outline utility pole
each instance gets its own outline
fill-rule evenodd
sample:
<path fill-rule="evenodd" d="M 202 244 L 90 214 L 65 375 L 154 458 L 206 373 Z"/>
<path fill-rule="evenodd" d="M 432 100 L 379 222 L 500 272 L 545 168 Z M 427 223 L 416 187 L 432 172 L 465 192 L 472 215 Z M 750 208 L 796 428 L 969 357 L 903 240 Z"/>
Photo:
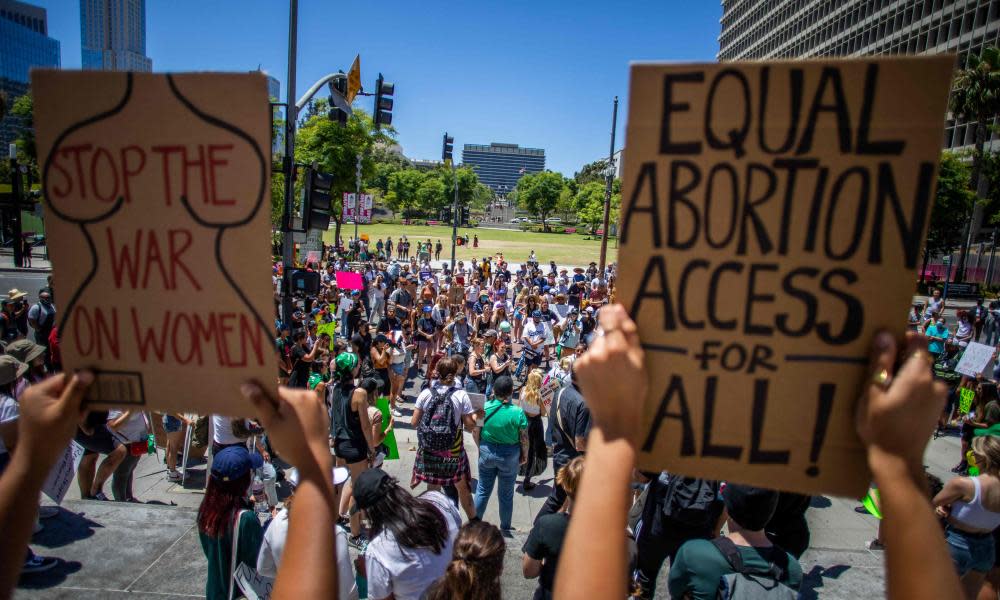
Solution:
<path fill-rule="evenodd" d="M 992 278 L 995 256 L 997 237 L 997 228 L 994 227 L 991 238 L 991 249 L 986 271 L 983 282 L 986 287 L 992 285 Z"/>
<path fill-rule="evenodd" d="M 454 137 L 449 137 L 446 131 L 443 136 L 442 155 L 442 161 L 446 163 L 450 164 L 453 178 L 454 191 L 453 212 L 452 217 L 453 225 L 451 255 L 451 269 L 454 273 L 456 262 L 457 225 L 460 217 L 458 202 L 458 187 L 457 176 L 453 159 L 453 151 Z"/>
<path fill-rule="evenodd" d="M 282 322 L 290 325 L 293 308 L 291 277 L 294 259 L 294 242 L 292 232 L 295 164 L 294 157 L 294 144 L 297 115 L 297 110 L 295 98 L 296 84 L 297 18 L 297 0 L 289 0 L 288 62 L 286 87 L 285 152 L 283 166 L 284 180 L 284 213 L 282 222 L 283 244 L 282 260 L 283 266 L 282 295 Z"/>
<path fill-rule="evenodd" d="M 616 129 L 618 106 L 618 97 L 615 95 L 613 105 L 613 116 L 610 147 L 603 214 L 603 225 L 599 266 L 601 280 L 605 271 L 609 230 L 610 202 L 611 202 L 614 173 L 614 158 Z"/>
<path fill-rule="evenodd" d="M 356 163 L 356 192 L 354 204 L 353 218 L 354 222 L 354 239 L 356 247 L 359 247 L 358 228 L 359 215 L 361 203 L 361 189 L 362 167 L 362 155 L 358 153 Z"/>
<path fill-rule="evenodd" d="M 9 146 L 9 159 L 11 172 L 12 202 L 9 211 L 13 242 L 12 246 L 13 254 L 13 266 L 18 269 L 23 265 L 21 209 L 24 194 L 20 166 L 17 159 L 17 146 L 12 142 Z"/>

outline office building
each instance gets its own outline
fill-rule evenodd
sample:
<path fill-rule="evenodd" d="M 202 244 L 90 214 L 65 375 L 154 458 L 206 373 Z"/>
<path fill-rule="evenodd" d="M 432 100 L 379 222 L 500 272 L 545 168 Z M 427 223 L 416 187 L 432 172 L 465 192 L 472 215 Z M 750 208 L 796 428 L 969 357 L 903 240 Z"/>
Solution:
<path fill-rule="evenodd" d="M 281 102 L 282 100 L 280 94 L 280 82 L 274 77 L 270 75 L 266 75 L 268 92 L 269 98 L 274 102 Z"/>
<path fill-rule="evenodd" d="M 145 0 L 80 0 L 82 59 L 83 69 L 148 72 L 152 70 L 152 60 L 146 56 L 146 23 Z"/>
<path fill-rule="evenodd" d="M 797 58 L 902 54 L 934 54 L 952 52 L 959 53 L 958 66 L 963 65 L 969 53 L 979 53 L 984 47 L 1000 45 L 1000 0 L 774 0 L 723 0 L 718 60 L 739 60 L 773 58 Z M 948 118 L 943 146 L 948 149 L 973 144 L 974 128 L 963 122 Z"/>
<path fill-rule="evenodd" d="M 429 171 L 444 167 L 445 163 L 441 160 L 425 159 L 408 159 L 412 167 L 421 171 Z"/>
<path fill-rule="evenodd" d="M 522 175 L 542 172 L 545 168 L 545 153 L 543 149 L 520 147 L 516 144 L 492 143 L 488 145 L 464 144 L 462 155 L 463 166 L 469 166 L 475 170 L 481 182 L 487 186 L 496 194 L 505 195 L 513 190 Z"/>
<path fill-rule="evenodd" d="M 60 43 L 48 36 L 46 9 L 14 0 L 0 0 L 0 90 L 6 95 L 9 106 L 18 98 L 28 92 L 30 69 L 36 67 L 60 67 Z M 7 145 L 15 139 L 23 125 L 20 119 L 8 114 L 0 123 L 0 147 L 6 158 Z"/>

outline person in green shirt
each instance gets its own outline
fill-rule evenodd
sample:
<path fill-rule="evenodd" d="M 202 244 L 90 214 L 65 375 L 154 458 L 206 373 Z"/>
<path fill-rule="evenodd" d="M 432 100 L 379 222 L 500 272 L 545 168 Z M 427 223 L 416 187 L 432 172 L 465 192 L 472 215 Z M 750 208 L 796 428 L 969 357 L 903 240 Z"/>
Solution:
<path fill-rule="evenodd" d="M 480 435 L 479 467 L 479 480 L 474 501 L 477 518 L 482 518 L 497 479 L 499 478 L 498 495 L 501 530 L 507 531 L 511 529 L 514 488 L 520 465 L 525 463 L 528 455 L 527 418 L 522 409 L 512 404 L 513 382 L 509 376 L 501 376 L 494 382 L 493 389 L 494 397 L 484 404 L 485 417 Z"/>
<path fill-rule="evenodd" d="M 206 600 L 229 600 L 234 597 L 235 584 L 232 571 L 242 562 L 250 566 L 255 566 L 263 535 L 262 527 L 247 497 L 253 470 L 263 465 L 261 454 L 250 454 L 244 446 L 230 446 L 214 455 L 209 483 L 197 517 L 200 542 L 208 562 L 206 592 Z M 232 556 L 234 534 L 238 536 L 236 543 L 236 558 Z"/>
<path fill-rule="evenodd" d="M 723 576 L 738 573 L 727 554 L 738 556 L 742 563 L 742 572 L 764 579 L 775 579 L 793 590 L 798 590 L 802 580 L 802 569 L 796 558 L 768 540 L 764 528 L 775 512 L 779 496 L 777 491 L 729 483 L 722 491 L 727 512 L 728 535 L 714 540 L 694 539 L 683 544 L 671 564 L 669 574 L 669 588 L 671 599 L 689 598 L 693 600 L 713 600 L 718 597 Z M 776 565 L 779 576 L 774 578 L 772 568 Z"/>

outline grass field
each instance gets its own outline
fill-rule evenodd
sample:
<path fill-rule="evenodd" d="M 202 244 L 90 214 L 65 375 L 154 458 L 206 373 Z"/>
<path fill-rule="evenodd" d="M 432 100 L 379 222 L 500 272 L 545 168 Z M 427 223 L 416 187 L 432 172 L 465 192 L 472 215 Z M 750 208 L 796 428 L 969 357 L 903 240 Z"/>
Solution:
<path fill-rule="evenodd" d="M 456 247 L 456 259 L 467 261 L 474 257 L 492 256 L 501 251 L 509 262 L 523 262 L 533 249 L 539 261 L 543 263 L 553 260 L 560 265 L 585 265 L 592 261 L 599 261 L 600 240 L 576 234 L 549 234 L 495 229 L 459 228 L 459 236 L 469 235 L 471 245 Z M 373 243 L 380 238 L 392 237 L 394 244 L 405 234 L 411 243 L 411 257 L 417 240 L 424 242 L 429 238 L 435 243 L 440 239 L 444 245 L 442 260 L 450 258 L 451 227 L 438 226 L 374 224 L 359 226 L 359 233 L 368 235 Z M 608 262 L 616 261 L 615 241 L 611 238 L 608 245 Z M 353 236 L 353 224 L 342 228 L 341 236 L 346 240 Z M 326 243 L 332 243 L 334 238 L 333 228 L 323 235 Z M 479 235 L 479 248 L 471 248 L 473 235 Z"/>

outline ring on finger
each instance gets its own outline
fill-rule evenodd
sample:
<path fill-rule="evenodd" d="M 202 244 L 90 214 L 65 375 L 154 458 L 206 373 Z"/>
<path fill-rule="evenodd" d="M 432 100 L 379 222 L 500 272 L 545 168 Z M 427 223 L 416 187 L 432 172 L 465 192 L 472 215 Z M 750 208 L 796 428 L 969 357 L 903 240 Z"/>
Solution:
<path fill-rule="evenodd" d="M 892 378 L 887 369 L 881 369 L 872 374 L 871 383 L 880 387 L 883 389 L 888 389 Z"/>

